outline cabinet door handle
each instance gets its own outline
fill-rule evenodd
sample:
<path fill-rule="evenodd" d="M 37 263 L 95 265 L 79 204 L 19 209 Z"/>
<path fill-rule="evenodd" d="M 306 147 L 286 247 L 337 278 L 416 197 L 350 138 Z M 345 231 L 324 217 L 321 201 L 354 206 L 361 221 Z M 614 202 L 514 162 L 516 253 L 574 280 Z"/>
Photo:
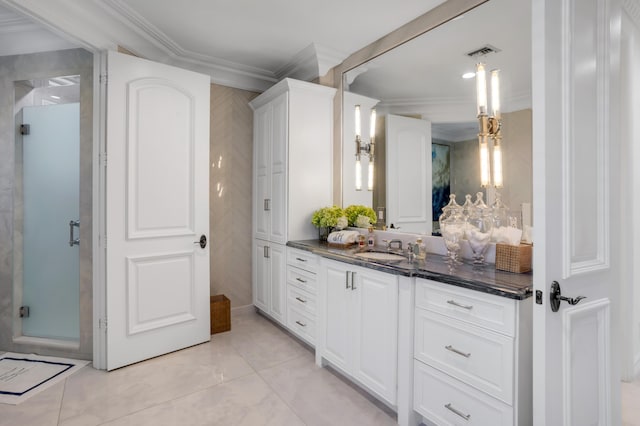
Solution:
<path fill-rule="evenodd" d="M 264 199 L 264 211 L 270 211 L 270 199 Z"/>
<path fill-rule="evenodd" d="M 447 303 L 464 309 L 471 310 L 473 307 L 473 305 L 464 305 L 459 303 L 454 300 L 448 300 Z"/>
<path fill-rule="evenodd" d="M 348 271 L 346 271 L 345 276 L 346 289 L 348 289 L 350 288 L 349 281 L 350 272 Z"/>
<path fill-rule="evenodd" d="M 297 260 L 301 262 L 307 262 L 307 259 L 303 259 L 303 258 L 296 257 L 296 261 Z"/>
<path fill-rule="evenodd" d="M 297 276 L 296 280 L 301 283 L 307 283 L 307 281 L 302 279 L 298 277 Z"/>
<path fill-rule="evenodd" d="M 303 327 L 307 327 L 305 326 L 307 325 L 297 320 L 295 321 L 296 323 L 297 324 Z"/>
<path fill-rule="evenodd" d="M 446 408 L 457 415 L 468 421 L 470 419 L 471 415 L 469 414 L 465 414 L 453 407 L 451 403 L 449 403 L 445 405 L 445 409 Z"/>
<path fill-rule="evenodd" d="M 468 358 L 471 356 L 471 353 L 466 353 L 459 350 L 455 348 L 450 345 L 444 347 L 446 349 L 457 354 L 465 357 Z"/>
<path fill-rule="evenodd" d="M 356 290 L 355 283 L 355 276 L 356 272 L 351 272 L 351 288 L 352 290 Z"/>
<path fill-rule="evenodd" d="M 307 301 L 303 299 L 299 298 L 301 297 L 296 297 L 296 301 L 297 300 L 302 303 L 307 303 Z"/>
<path fill-rule="evenodd" d="M 269 250 L 269 246 L 264 246 L 263 251 L 265 252 L 263 253 L 265 258 L 269 258 L 270 256 Z"/>

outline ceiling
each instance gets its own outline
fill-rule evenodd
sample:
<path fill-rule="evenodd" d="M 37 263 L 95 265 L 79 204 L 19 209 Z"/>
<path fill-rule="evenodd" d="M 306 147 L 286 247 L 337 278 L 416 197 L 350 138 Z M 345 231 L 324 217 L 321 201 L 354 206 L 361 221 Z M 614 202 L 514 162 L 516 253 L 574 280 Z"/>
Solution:
<path fill-rule="evenodd" d="M 10 43 L 0 42 L 0 55 L 68 48 L 74 45 L 103 49 L 112 49 L 119 45 L 142 57 L 211 74 L 213 82 L 261 92 L 285 76 L 310 80 L 323 75 L 347 56 L 444 2 L 444 0 L 403 0 L 402 7 L 387 0 L 326 0 L 322 2 L 311 2 L 307 0 L 185 0 L 180 2 L 167 0 L 0 0 L 0 40 L 7 38 Z"/>

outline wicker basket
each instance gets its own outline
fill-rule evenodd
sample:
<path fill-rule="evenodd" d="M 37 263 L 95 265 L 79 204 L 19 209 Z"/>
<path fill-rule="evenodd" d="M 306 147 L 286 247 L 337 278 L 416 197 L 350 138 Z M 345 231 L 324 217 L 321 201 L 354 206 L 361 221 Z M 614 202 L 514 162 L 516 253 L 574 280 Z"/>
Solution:
<path fill-rule="evenodd" d="M 495 269 L 500 270 L 517 273 L 522 273 L 531 271 L 532 253 L 532 245 L 526 244 L 522 244 L 515 246 L 497 243 L 496 246 L 496 250 Z"/>
<path fill-rule="evenodd" d="M 230 308 L 230 301 L 225 295 L 216 295 L 214 296 L 210 296 L 210 329 L 212 334 L 228 331 L 231 329 Z"/>

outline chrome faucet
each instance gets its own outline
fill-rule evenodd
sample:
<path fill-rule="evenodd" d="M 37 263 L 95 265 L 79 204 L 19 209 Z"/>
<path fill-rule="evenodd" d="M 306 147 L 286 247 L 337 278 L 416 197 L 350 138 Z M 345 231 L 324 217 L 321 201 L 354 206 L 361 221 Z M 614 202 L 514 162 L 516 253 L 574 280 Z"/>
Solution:
<path fill-rule="evenodd" d="M 397 249 L 401 251 L 402 249 L 402 241 L 399 239 L 393 239 L 391 240 L 386 240 L 387 244 L 387 250 L 391 250 L 393 248 L 392 245 L 392 244 L 396 244 L 398 245 Z"/>

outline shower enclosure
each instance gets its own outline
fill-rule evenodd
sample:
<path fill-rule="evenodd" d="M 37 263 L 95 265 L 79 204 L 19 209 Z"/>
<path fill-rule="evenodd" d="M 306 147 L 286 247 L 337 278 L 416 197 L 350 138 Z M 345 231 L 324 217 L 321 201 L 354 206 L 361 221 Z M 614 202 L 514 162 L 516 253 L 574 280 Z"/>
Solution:
<path fill-rule="evenodd" d="M 22 105 L 17 115 L 16 160 L 16 184 L 14 212 L 14 267 L 17 284 L 15 297 L 19 304 L 19 314 L 14 327 L 14 336 L 40 343 L 77 345 L 80 337 L 79 253 L 80 119 L 78 97 L 79 77 L 71 76 L 31 83 L 16 89 L 16 95 L 23 94 L 15 107 Z"/>

